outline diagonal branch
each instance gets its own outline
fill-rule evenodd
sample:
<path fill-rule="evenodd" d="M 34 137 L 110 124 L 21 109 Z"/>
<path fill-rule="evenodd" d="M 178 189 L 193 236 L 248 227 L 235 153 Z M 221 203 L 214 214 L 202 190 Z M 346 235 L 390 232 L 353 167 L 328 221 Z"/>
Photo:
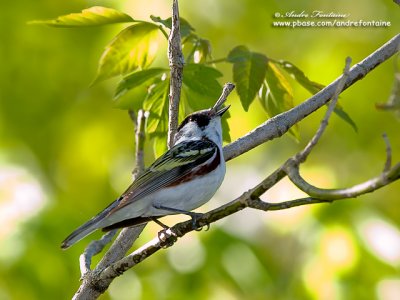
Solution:
<path fill-rule="evenodd" d="M 306 101 L 286 112 L 280 114 L 268 120 L 244 136 L 224 147 L 224 156 L 226 161 L 230 160 L 268 141 L 281 136 L 289 130 L 292 126 L 300 121 L 310 114 L 324 105 L 332 98 L 339 83 L 340 77 Z M 344 87 L 346 89 L 364 77 L 376 67 L 388 59 L 399 51 L 400 39 L 400 34 L 398 34 L 366 58 L 351 68 Z"/>

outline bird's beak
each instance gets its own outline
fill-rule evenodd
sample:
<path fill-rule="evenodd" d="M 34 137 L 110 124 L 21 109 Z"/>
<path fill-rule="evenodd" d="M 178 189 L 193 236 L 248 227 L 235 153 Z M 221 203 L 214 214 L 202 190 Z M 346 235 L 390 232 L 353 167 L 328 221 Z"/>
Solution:
<path fill-rule="evenodd" d="M 222 107 L 223 103 L 219 102 L 221 101 L 216 101 L 218 102 L 212 107 L 210 111 L 211 111 L 213 115 L 218 116 L 222 116 L 230 107 L 230 105 L 226 106 L 227 107 Z"/>
<path fill-rule="evenodd" d="M 230 107 L 230 105 L 227 106 L 222 108 L 218 110 L 215 110 L 215 115 L 220 116 L 222 116 Z"/>

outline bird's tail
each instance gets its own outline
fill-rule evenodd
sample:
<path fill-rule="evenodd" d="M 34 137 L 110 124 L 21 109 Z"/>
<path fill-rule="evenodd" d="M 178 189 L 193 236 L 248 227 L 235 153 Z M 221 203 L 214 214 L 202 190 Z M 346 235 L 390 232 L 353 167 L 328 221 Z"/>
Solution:
<path fill-rule="evenodd" d="M 62 242 L 61 247 L 62 249 L 66 249 L 68 248 L 88 235 L 97 229 L 102 228 L 104 225 L 102 221 L 107 217 L 109 213 L 118 203 L 119 198 L 118 200 L 114 202 L 97 215 L 74 231 Z"/>

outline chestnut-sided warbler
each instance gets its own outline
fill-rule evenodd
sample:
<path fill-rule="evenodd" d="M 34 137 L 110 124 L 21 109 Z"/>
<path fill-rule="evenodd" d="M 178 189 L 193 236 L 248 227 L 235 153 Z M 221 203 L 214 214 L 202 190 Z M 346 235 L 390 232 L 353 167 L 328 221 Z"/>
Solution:
<path fill-rule="evenodd" d="M 210 200 L 221 184 L 225 175 L 225 163 L 222 151 L 222 138 L 221 117 L 230 106 L 222 107 L 223 101 L 219 100 L 212 108 L 193 113 L 185 118 L 178 128 L 175 138 L 174 146 L 161 156 L 138 177 L 120 197 L 97 215 L 70 234 L 62 243 L 61 248 L 66 249 L 94 231 L 101 228 L 105 231 L 117 228 L 132 226 L 154 221 L 162 225 L 157 219 L 167 215 L 182 213 L 191 216 L 194 223 L 197 214 L 190 211 L 201 206 Z"/>

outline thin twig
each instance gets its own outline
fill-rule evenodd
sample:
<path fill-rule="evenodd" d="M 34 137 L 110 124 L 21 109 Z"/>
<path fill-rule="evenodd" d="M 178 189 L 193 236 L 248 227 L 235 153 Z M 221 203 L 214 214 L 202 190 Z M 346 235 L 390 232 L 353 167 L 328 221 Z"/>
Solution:
<path fill-rule="evenodd" d="M 178 125 L 178 121 L 179 107 L 181 91 L 184 62 L 181 44 L 180 25 L 179 15 L 178 0 L 173 0 L 172 13 L 172 26 L 168 42 L 168 51 L 169 65 L 171 70 L 170 83 L 169 106 L 169 117 L 168 140 L 168 148 L 172 147 L 174 143 L 174 140 Z"/>
<path fill-rule="evenodd" d="M 349 75 L 349 71 L 351 62 L 351 58 L 347 56 L 344 71 L 343 69 L 343 74 L 338 83 L 335 91 L 331 101 L 329 105 L 325 115 L 321 122 L 321 123 L 316 133 L 303 150 L 299 153 L 297 157 L 300 162 L 304 162 L 313 149 L 320 139 L 326 128 L 328 124 L 328 121 L 336 106 L 340 93 L 342 92 L 346 82 Z"/>
<path fill-rule="evenodd" d="M 217 59 L 211 60 L 204 62 L 207 64 L 215 64 L 217 63 L 224 62 L 228 59 L 224 57 L 224 58 Z"/>
<path fill-rule="evenodd" d="M 112 230 L 106 234 L 101 237 L 101 239 L 92 241 L 86 248 L 79 258 L 81 274 L 81 278 L 83 278 L 87 273 L 91 271 L 91 269 L 90 269 L 92 257 L 96 255 L 102 251 L 106 245 L 110 243 L 112 239 L 115 235 L 117 231 L 118 230 Z"/>
<path fill-rule="evenodd" d="M 386 133 L 383 133 L 382 136 L 384 140 L 386 147 L 386 159 L 383 172 L 387 172 L 390 170 L 392 163 L 392 151 L 389 139 L 388 138 Z"/>
<path fill-rule="evenodd" d="M 287 172 L 288 176 L 293 183 L 301 190 L 306 193 L 310 196 L 315 198 L 327 200 L 336 200 L 348 198 L 353 198 L 363 194 L 369 193 L 374 191 L 386 185 L 390 182 L 397 180 L 400 175 L 400 164 L 397 164 L 392 168 L 381 174 L 381 175 L 360 184 L 353 186 L 349 188 L 337 189 L 324 189 L 318 188 L 310 184 L 301 177 L 299 170 L 297 165 L 287 166 Z"/>

